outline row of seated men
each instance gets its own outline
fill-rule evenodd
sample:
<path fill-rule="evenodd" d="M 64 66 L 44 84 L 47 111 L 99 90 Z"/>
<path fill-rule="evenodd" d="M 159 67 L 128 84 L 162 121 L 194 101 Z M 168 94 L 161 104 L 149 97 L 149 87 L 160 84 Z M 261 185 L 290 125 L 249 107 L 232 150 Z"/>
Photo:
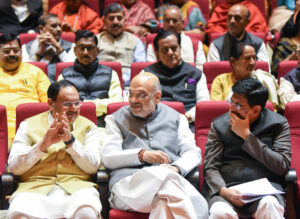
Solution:
<path fill-rule="evenodd" d="M 47 90 L 48 104 L 50 110 L 27 119 L 20 124 L 8 158 L 8 167 L 15 174 L 20 176 L 18 188 L 10 198 L 8 218 L 100 218 L 102 206 L 94 183 L 89 180 L 92 174 L 96 172 L 101 163 L 110 171 L 109 189 L 110 193 L 109 200 L 111 208 L 126 211 L 149 213 L 149 218 L 190 218 L 194 219 L 211 218 L 237 218 L 242 217 L 265 218 L 284 218 L 285 199 L 283 195 L 265 196 L 255 202 L 246 204 L 242 200 L 242 193 L 230 186 L 266 177 L 279 191 L 284 191 L 284 175 L 290 167 L 291 156 L 289 127 L 286 119 L 277 113 L 264 108 L 268 98 L 268 90 L 262 83 L 253 78 L 240 80 L 234 84 L 228 112 L 214 120 L 208 134 L 204 159 L 204 175 L 205 179 L 201 195 L 184 177 L 192 170 L 201 164 L 201 152 L 195 143 L 194 136 L 189 127 L 186 117 L 170 107 L 160 103 L 162 94 L 159 78 L 148 72 L 142 72 L 132 79 L 129 90 L 129 104 L 105 118 L 106 122 L 105 130 L 96 126 L 93 122 L 79 115 L 81 103 L 80 96 L 73 84 L 66 80 L 52 83 Z"/>

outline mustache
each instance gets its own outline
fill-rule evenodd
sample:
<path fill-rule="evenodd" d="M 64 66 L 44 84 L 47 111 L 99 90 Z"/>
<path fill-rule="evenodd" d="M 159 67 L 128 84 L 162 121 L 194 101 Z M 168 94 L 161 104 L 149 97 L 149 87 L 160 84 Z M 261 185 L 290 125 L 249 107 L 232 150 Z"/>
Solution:
<path fill-rule="evenodd" d="M 18 61 L 20 59 L 16 56 L 10 56 L 6 58 L 7 61 L 14 60 Z"/>
<path fill-rule="evenodd" d="M 90 58 L 90 56 L 89 55 L 86 55 L 82 56 L 82 58 Z"/>
<path fill-rule="evenodd" d="M 119 24 L 114 24 L 110 27 L 114 28 L 117 27 L 121 27 L 121 25 Z"/>
<path fill-rule="evenodd" d="M 245 119 L 240 113 L 233 111 L 230 112 L 236 115 L 236 116 L 243 120 Z"/>

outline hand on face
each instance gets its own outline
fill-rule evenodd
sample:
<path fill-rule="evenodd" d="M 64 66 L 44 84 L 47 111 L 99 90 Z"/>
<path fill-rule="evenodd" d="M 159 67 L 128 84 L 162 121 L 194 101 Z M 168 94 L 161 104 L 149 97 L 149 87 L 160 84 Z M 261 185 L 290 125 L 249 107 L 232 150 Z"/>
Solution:
<path fill-rule="evenodd" d="M 69 141 L 71 137 L 68 120 L 64 111 L 60 117 L 58 113 L 55 114 L 54 121 L 48 130 L 42 141 L 39 146 L 41 151 L 45 152 L 49 146 L 50 147 L 53 144 L 57 143 L 63 140 L 64 141 Z"/>
<path fill-rule="evenodd" d="M 171 161 L 168 155 L 162 151 L 160 150 L 150 151 L 146 150 L 143 154 L 143 160 L 147 163 L 153 164 L 156 163 L 165 164 L 169 164 Z"/>
<path fill-rule="evenodd" d="M 245 140 L 248 136 L 250 133 L 250 123 L 249 119 L 252 113 L 252 111 L 248 111 L 245 118 L 243 119 L 239 117 L 236 113 L 231 111 L 229 115 L 230 115 L 230 120 L 231 130 L 236 134 Z"/>

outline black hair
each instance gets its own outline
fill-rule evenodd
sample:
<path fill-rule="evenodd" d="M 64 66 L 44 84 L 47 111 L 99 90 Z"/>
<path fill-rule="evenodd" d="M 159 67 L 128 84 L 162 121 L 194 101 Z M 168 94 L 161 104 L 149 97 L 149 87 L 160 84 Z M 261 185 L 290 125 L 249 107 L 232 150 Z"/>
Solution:
<path fill-rule="evenodd" d="M 48 98 L 52 99 L 55 102 L 57 99 L 57 97 L 59 93 L 61 88 L 70 87 L 74 87 L 76 90 L 76 87 L 70 82 L 66 80 L 59 80 L 61 81 L 56 81 L 52 83 L 49 87 L 47 91 Z"/>
<path fill-rule="evenodd" d="M 92 32 L 88 30 L 80 30 L 76 31 L 75 43 L 82 38 L 93 38 L 97 47 L 98 44 L 98 40 L 95 34 Z"/>
<path fill-rule="evenodd" d="M 17 40 L 18 43 L 20 48 L 21 48 L 21 45 L 18 35 L 13 33 L 2 33 L 4 34 L 0 35 L 0 45 L 2 45 L 2 44 L 16 40 Z"/>
<path fill-rule="evenodd" d="M 156 52 L 157 51 L 159 50 L 158 41 L 167 37 L 170 35 L 175 35 L 176 39 L 177 37 L 177 41 L 180 47 L 181 43 L 181 38 L 179 34 L 175 32 L 171 31 L 161 31 L 161 33 L 160 31 L 154 39 L 153 42 Z"/>
<path fill-rule="evenodd" d="M 48 14 L 41 16 L 38 21 L 38 25 L 45 26 L 47 22 L 48 19 L 53 18 L 58 18 L 56 14 Z"/>
<path fill-rule="evenodd" d="M 236 82 L 232 88 L 233 93 L 243 95 L 247 100 L 248 104 L 252 107 L 256 105 L 260 105 L 262 110 L 263 108 L 264 110 L 269 94 L 267 88 L 259 81 L 256 79 L 252 78 L 248 78 L 246 79 L 240 80 Z"/>
<path fill-rule="evenodd" d="M 113 3 L 111 4 L 105 9 L 103 13 L 104 17 L 105 17 L 110 13 L 112 13 L 120 11 L 122 12 L 125 17 L 125 12 L 123 8 L 122 8 L 120 4 L 116 3 Z"/>
<path fill-rule="evenodd" d="M 291 16 L 287 22 L 286 22 L 281 31 L 281 38 L 286 37 L 291 38 L 296 36 L 299 30 L 300 20 L 300 13 L 298 13 L 296 17 L 295 23 L 294 20 L 294 14 L 292 15 Z"/>
<path fill-rule="evenodd" d="M 246 46 L 250 46 L 254 48 L 252 44 L 243 42 L 238 42 L 236 43 L 235 43 L 231 46 L 230 51 L 230 57 L 234 57 L 232 58 L 237 59 L 243 54 L 244 49 Z"/>

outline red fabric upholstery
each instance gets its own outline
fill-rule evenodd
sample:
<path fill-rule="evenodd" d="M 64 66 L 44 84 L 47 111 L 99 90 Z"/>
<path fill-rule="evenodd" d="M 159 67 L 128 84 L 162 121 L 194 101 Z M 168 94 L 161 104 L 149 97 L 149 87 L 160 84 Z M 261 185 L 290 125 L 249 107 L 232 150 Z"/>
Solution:
<path fill-rule="evenodd" d="M 71 42 L 73 42 L 74 44 L 75 40 L 75 34 L 71 32 L 63 32 L 61 36 L 61 39 Z"/>
<path fill-rule="evenodd" d="M 203 71 L 205 74 L 207 82 L 207 86 L 210 92 L 211 88 L 211 85 L 214 79 L 219 75 L 223 73 L 228 73 L 232 71 L 232 68 L 229 62 L 230 61 L 220 61 L 216 62 L 208 62 L 204 63 L 203 67 Z M 269 67 L 267 62 L 259 61 L 258 62 L 257 60 L 255 69 L 261 69 L 268 72 L 269 71 Z"/>
<path fill-rule="evenodd" d="M 263 0 L 247 0 L 250 2 L 254 3 L 258 8 L 261 12 L 264 17 L 266 17 L 265 5 L 265 1 Z M 222 3 L 226 3 L 226 0 L 215 0 L 215 4 L 216 6 Z"/>
<path fill-rule="evenodd" d="M 299 115 L 300 107 L 300 101 L 295 101 L 297 102 L 289 102 L 286 106 L 285 108 L 284 115 L 287 119 L 289 124 L 290 129 L 291 141 L 291 149 L 292 153 L 291 162 L 291 167 L 295 169 L 297 174 L 297 191 L 296 198 L 298 209 L 300 206 L 300 182 L 299 178 L 300 172 L 300 163 L 299 159 L 300 153 L 300 146 L 299 148 L 300 142 L 300 119 Z"/>
<path fill-rule="evenodd" d="M 182 102 L 168 101 L 162 101 L 160 102 L 178 111 L 179 113 L 184 114 L 185 114 L 185 111 L 184 106 Z M 129 105 L 129 102 L 118 102 L 114 103 L 110 103 L 107 108 L 107 115 L 109 115 L 113 113 L 119 109 L 124 106 Z"/>
<path fill-rule="evenodd" d="M 145 68 L 154 63 L 156 62 L 135 62 L 131 64 L 131 78 L 130 80 L 138 74 Z"/>
<path fill-rule="evenodd" d="M 19 104 L 16 109 L 16 131 L 17 131 L 21 122 L 26 119 L 33 116 L 46 111 L 50 109 L 47 103 L 25 103 L 23 104 Z M 85 117 L 89 119 L 97 125 L 96 107 L 94 103 L 90 102 L 83 102 L 82 107 L 81 105 L 80 115 Z"/>
<path fill-rule="evenodd" d="M 283 61 L 279 62 L 278 69 L 278 73 L 277 77 L 278 79 L 278 83 L 280 83 L 280 78 L 284 76 L 290 71 L 294 68 L 297 67 L 298 63 L 298 61 L 294 60 L 296 61 L 292 60 L 294 61 Z"/>
<path fill-rule="evenodd" d="M 120 63 L 118 62 L 99 62 L 99 64 L 105 65 L 113 69 L 117 74 L 119 78 L 120 83 L 122 90 L 124 87 L 124 86 L 122 78 L 122 68 Z M 74 62 L 58 62 L 56 66 L 56 80 L 57 80 L 63 69 L 71 66 L 74 65 Z"/>
<path fill-rule="evenodd" d="M 21 45 L 25 44 L 35 39 L 38 35 L 38 33 L 21 33 L 19 36 L 20 41 Z"/>
<path fill-rule="evenodd" d="M 214 40 L 220 37 L 226 33 L 222 33 L 216 32 L 218 33 L 212 33 L 208 35 L 209 43 L 209 44 Z M 266 33 L 260 33 L 257 32 L 253 33 L 250 34 L 254 34 L 252 35 L 256 36 L 260 38 L 264 41 L 266 40 Z"/>
<path fill-rule="evenodd" d="M 8 152 L 8 138 L 7 121 L 7 117 L 6 110 L 5 106 L 1 105 L 0 106 L 0 174 L 2 174 L 5 169 L 5 166 L 7 162 Z"/>
<path fill-rule="evenodd" d="M 155 5 L 155 0 L 141 0 L 145 3 L 148 4 L 153 11 L 154 11 Z M 111 3 L 120 2 L 120 0 L 104 0 L 104 9 L 108 7 L 107 6 L 111 4 Z"/>
<path fill-rule="evenodd" d="M 109 218 L 112 219 L 137 219 L 135 218 L 142 219 L 148 219 L 149 215 L 148 213 L 131 212 L 114 209 L 111 209 L 109 212 Z M 177 102 L 165 101 L 160 102 L 167 105 L 170 107 L 171 107 L 179 112 L 179 113 L 184 114 L 185 112 L 184 106 L 182 102 Z M 110 103 L 107 108 L 107 115 L 114 113 L 116 111 L 122 107 L 127 105 L 130 103 L 126 102 L 120 102 L 116 103 Z"/>
<path fill-rule="evenodd" d="M 37 67 L 39 67 L 48 77 L 47 64 L 44 62 L 27 62 L 29 63 L 36 66 Z"/>
<path fill-rule="evenodd" d="M 99 1 L 97 0 L 85 0 L 85 1 L 89 7 L 97 13 L 99 14 Z M 58 3 L 63 1 L 65 0 L 49 0 L 49 4 L 48 11 L 50 11 L 50 9 Z"/>

